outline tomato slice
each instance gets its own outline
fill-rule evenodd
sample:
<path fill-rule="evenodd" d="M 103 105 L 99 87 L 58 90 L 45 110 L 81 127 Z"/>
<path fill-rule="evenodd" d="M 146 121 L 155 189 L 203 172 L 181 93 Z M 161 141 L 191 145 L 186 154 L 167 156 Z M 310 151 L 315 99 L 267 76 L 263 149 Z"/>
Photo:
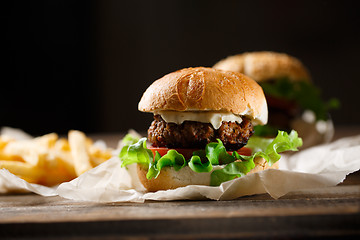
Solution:
<path fill-rule="evenodd" d="M 251 156 L 252 152 L 252 151 L 251 149 L 246 147 L 242 147 L 242 148 L 237 150 L 236 152 L 240 155 L 249 156 Z M 226 151 L 230 154 L 232 154 L 232 151 Z"/>
<path fill-rule="evenodd" d="M 173 149 L 175 150 L 179 153 L 183 155 L 186 160 L 190 159 L 192 156 L 193 152 L 198 150 L 200 149 L 192 149 L 178 148 Z M 154 156 L 155 156 L 156 151 L 162 156 L 166 154 L 171 149 L 163 147 L 151 147 L 151 146 L 147 148 L 152 151 Z"/>
<path fill-rule="evenodd" d="M 190 159 L 191 158 L 194 151 L 201 150 L 199 149 L 191 149 L 179 148 L 175 148 L 176 151 L 184 156 L 186 160 Z M 166 154 L 171 149 L 163 147 L 156 147 L 148 146 L 148 149 L 152 151 L 153 155 L 155 156 L 156 151 L 162 156 Z M 240 155 L 250 156 L 252 152 L 252 151 L 250 148 L 244 147 L 236 151 Z M 227 151 L 227 153 L 231 155 L 234 152 L 232 151 Z"/>

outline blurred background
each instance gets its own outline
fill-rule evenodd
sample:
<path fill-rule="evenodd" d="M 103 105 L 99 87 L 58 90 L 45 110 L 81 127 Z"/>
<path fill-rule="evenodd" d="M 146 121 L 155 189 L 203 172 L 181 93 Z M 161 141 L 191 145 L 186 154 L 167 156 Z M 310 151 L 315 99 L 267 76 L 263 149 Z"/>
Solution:
<path fill-rule="evenodd" d="M 95 1 L 52 0 L 48 1 L 7 1 L 1 5 L 1 67 L 0 126 L 9 126 L 22 129 L 31 134 L 38 135 L 53 132 L 64 134 L 70 129 L 76 129 L 91 133 L 123 132 L 131 128 L 141 131 L 146 130 L 152 119 L 152 114 L 138 112 L 137 104 L 146 88 L 155 80 L 172 71 L 191 66 L 211 66 L 222 58 L 247 51 L 269 50 L 288 53 L 300 59 L 309 69 L 316 85 L 322 89 L 322 95 L 325 100 L 336 96 L 341 102 L 341 108 L 331 112 L 335 126 L 356 125 L 360 123 L 359 92 L 360 86 L 359 75 L 360 37 L 359 33 L 360 19 L 357 1 L 190 1 L 183 0 L 165 1 Z"/>

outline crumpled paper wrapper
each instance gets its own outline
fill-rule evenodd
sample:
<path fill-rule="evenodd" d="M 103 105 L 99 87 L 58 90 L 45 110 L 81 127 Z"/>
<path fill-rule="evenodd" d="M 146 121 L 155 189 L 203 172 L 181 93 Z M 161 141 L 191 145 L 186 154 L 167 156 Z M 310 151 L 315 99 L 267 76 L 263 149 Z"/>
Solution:
<path fill-rule="evenodd" d="M 334 142 L 306 149 L 290 155 L 284 155 L 280 161 L 280 170 L 270 169 L 225 182 L 218 187 L 214 187 L 194 185 L 167 191 L 146 192 L 136 177 L 134 166 L 129 166 L 128 169 L 122 168 L 119 158 L 115 156 L 109 160 L 69 182 L 63 183 L 57 187 L 51 188 L 29 183 L 15 176 L 4 169 L 0 170 L 0 192 L 5 190 L 27 190 L 45 196 L 53 196 L 58 195 L 67 199 L 100 202 L 143 202 L 147 200 L 156 200 L 161 201 L 190 199 L 195 200 L 205 199 L 220 200 L 230 200 L 243 196 L 266 193 L 276 199 L 292 191 L 334 186 L 343 181 L 347 175 L 360 169 L 360 135 L 338 140 Z"/>

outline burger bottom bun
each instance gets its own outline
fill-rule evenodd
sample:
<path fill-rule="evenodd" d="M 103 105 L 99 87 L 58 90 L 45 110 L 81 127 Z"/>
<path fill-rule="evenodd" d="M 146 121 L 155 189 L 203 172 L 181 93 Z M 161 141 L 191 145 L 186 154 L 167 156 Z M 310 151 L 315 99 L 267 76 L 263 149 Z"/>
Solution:
<path fill-rule="evenodd" d="M 190 185 L 201 185 L 210 186 L 210 178 L 211 172 L 205 173 L 197 173 L 193 171 L 187 166 L 183 168 L 176 172 L 172 167 L 166 167 L 162 169 L 160 175 L 155 179 L 147 179 L 146 176 L 148 170 L 146 166 L 141 165 L 137 164 L 137 171 L 139 179 L 142 184 L 148 191 L 153 192 L 160 190 L 164 190 L 175 189 L 179 187 L 184 187 Z M 255 164 L 255 168 L 251 170 L 248 174 L 257 172 L 271 168 L 272 169 L 278 169 L 278 162 L 274 164 L 270 167 L 264 158 L 257 158 L 254 160 Z M 224 168 L 225 164 L 221 166 L 216 166 L 213 170 Z"/>

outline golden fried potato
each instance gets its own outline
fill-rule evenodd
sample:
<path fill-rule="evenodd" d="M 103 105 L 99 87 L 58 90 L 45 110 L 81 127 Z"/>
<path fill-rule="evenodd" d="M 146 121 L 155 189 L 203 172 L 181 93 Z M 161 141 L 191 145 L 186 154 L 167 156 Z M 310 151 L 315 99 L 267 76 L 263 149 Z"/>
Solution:
<path fill-rule="evenodd" d="M 36 166 L 30 164 L 25 162 L 14 161 L 0 160 L 0 169 L 4 168 L 8 170 L 15 175 L 16 175 L 32 183 L 36 183 L 41 179 L 44 174 L 44 169 L 41 169 Z"/>
<path fill-rule="evenodd" d="M 55 132 L 31 139 L 20 140 L 16 140 L 8 136 L 0 136 L 0 169 L 4 168 L 27 181 L 32 183 L 36 183 L 48 186 L 53 186 L 73 179 L 92 168 L 102 163 L 112 157 L 112 150 L 101 145 L 101 147 L 94 145 L 93 141 L 82 132 L 73 130 L 68 132 L 68 140 L 64 138 L 59 138 Z"/>
<path fill-rule="evenodd" d="M 84 133 L 83 133 L 79 131 L 71 130 L 73 131 L 70 131 L 68 136 L 71 154 L 74 162 L 75 171 L 77 175 L 78 176 L 92 168 L 92 166 L 90 162 L 90 158 L 87 147 L 88 145 L 87 139 Z"/>

